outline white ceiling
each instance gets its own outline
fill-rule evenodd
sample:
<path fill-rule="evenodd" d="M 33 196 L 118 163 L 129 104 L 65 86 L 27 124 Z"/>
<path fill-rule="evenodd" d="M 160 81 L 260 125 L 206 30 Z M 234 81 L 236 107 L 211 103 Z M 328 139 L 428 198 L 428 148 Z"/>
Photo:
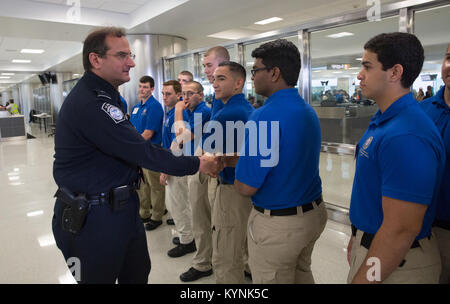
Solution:
<path fill-rule="evenodd" d="M 279 29 L 313 20 L 365 8 L 367 0 L 281 0 L 277 1 L 269 0 L 127 0 L 80 0 L 80 15 L 75 17 L 68 12 L 72 9 L 67 3 L 74 3 L 78 0 L 0 0 L 0 74 L 6 71 L 15 72 L 19 75 L 43 70 L 78 73 L 82 72 L 81 52 L 83 40 L 92 29 L 99 26 L 112 25 L 125 27 L 129 33 L 147 33 L 176 35 L 187 39 L 189 50 L 224 43 L 231 40 L 207 37 L 223 31 L 232 38 L 240 38 Z M 45 53 L 38 55 L 20 54 L 20 50 L 25 47 L 45 49 Z M 254 22 L 275 16 L 280 17 L 285 20 L 266 25 L 255 25 Z M 28 58 L 33 61 L 29 64 L 12 64 L 10 60 Z M 16 76 L 6 80 L 0 78 L 0 83 L 16 83 L 20 77 Z M 381 4 L 400 2 L 393 0 L 381 0 Z M 331 50 L 326 46 L 321 50 L 325 54 Z M 316 57 L 320 57 L 320 51 L 316 53 Z"/>

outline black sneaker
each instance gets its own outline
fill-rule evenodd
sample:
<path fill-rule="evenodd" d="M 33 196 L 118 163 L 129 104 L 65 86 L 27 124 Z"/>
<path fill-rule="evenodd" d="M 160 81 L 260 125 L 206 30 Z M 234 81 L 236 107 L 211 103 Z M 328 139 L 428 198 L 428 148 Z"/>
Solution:
<path fill-rule="evenodd" d="M 180 257 L 185 255 L 186 254 L 196 251 L 195 241 L 190 242 L 192 243 L 186 244 L 180 244 L 168 251 L 168 256 L 171 257 Z"/>
<path fill-rule="evenodd" d="M 175 225 L 174 220 L 172 219 L 167 219 L 166 222 L 168 225 Z"/>
<path fill-rule="evenodd" d="M 194 269 L 196 268 L 191 267 L 187 272 L 181 274 L 180 276 L 180 280 L 184 282 L 189 282 L 197 280 L 203 277 L 205 277 L 209 276 L 213 273 L 212 269 L 211 269 L 207 271 L 201 271 Z"/>
<path fill-rule="evenodd" d="M 154 230 L 155 229 L 162 224 L 162 221 L 155 221 L 150 219 L 148 223 L 145 224 L 145 229 L 148 231 Z"/>
<path fill-rule="evenodd" d="M 251 273 L 244 270 L 244 276 L 249 279 L 252 280 L 252 276 Z"/>
<path fill-rule="evenodd" d="M 144 224 L 149 222 L 151 219 L 151 217 L 147 217 L 149 218 L 141 218 L 141 219 Z"/>
<path fill-rule="evenodd" d="M 180 241 L 179 237 L 175 237 L 172 239 L 172 243 L 175 245 L 179 245 L 180 243 Z"/>

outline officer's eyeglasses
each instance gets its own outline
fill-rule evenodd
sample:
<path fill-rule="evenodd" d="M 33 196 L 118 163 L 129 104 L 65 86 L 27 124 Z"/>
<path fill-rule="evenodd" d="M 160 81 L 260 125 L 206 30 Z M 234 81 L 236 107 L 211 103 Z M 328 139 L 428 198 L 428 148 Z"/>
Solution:
<path fill-rule="evenodd" d="M 182 92 L 182 96 L 185 97 L 191 98 L 193 95 L 198 94 L 201 92 L 196 92 L 188 91 L 186 92 Z"/>
<path fill-rule="evenodd" d="M 119 52 L 115 54 L 105 54 L 106 57 L 108 55 L 113 56 L 118 58 L 122 61 L 125 61 L 129 59 L 130 57 L 133 60 L 135 60 L 136 56 L 134 53 Z"/>
<path fill-rule="evenodd" d="M 251 72 L 252 76 L 254 77 L 256 73 L 257 72 L 261 70 L 269 70 L 273 68 L 269 67 L 262 67 L 260 68 L 252 69 Z"/>

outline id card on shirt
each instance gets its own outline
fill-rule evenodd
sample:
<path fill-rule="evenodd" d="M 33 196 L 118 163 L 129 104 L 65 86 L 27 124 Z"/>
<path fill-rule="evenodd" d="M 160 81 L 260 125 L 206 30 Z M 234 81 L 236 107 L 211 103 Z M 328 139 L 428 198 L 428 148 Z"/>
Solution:
<path fill-rule="evenodd" d="M 133 114 L 137 114 L 139 109 L 140 108 L 135 108 L 132 113 Z"/>

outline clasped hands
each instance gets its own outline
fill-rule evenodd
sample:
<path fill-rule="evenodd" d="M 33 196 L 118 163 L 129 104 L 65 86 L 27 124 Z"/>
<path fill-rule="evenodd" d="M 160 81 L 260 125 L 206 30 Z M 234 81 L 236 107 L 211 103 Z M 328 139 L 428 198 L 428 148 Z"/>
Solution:
<path fill-rule="evenodd" d="M 199 171 L 206 174 L 210 175 L 212 177 L 217 177 L 218 173 L 223 170 L 226 165 L 225 157 L 220 155 L 214 155 L 209 153 L 205 153 L 204 155 L 200 157 L 200 164 Z"/>

